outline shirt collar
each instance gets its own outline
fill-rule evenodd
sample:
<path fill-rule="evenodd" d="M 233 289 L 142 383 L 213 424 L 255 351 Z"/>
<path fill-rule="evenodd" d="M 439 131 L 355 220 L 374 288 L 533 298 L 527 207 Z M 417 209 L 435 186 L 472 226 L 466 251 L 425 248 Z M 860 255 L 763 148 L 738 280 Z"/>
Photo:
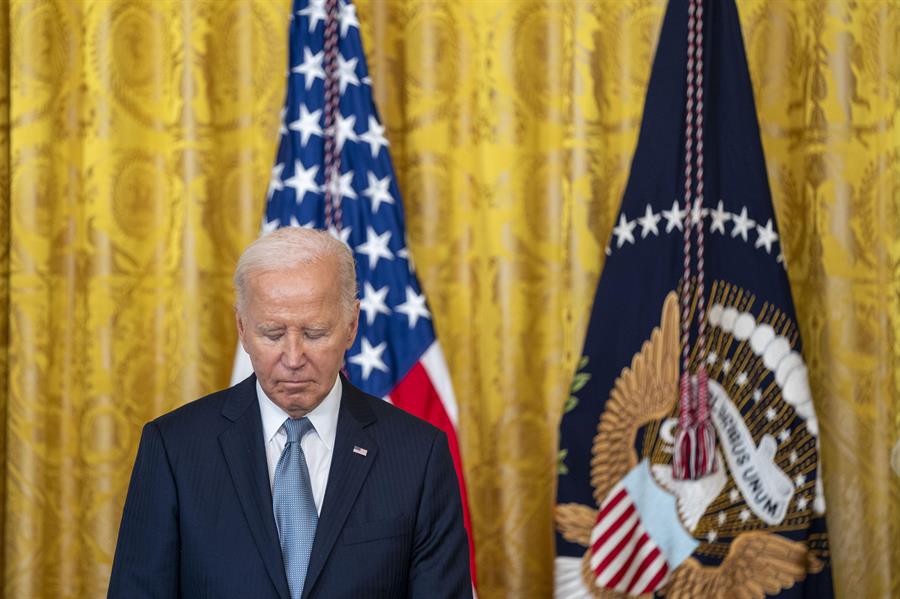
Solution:
<path fill-rule="evenodd" d="M 342 392 L 342 383 L 339 375 L 337 377 L 335 383 L 330 391 L 318 406 L 308 413 L 306 417 L 310 420 L 318 436 L 325 444 L 329 450 L 333 449 L 336 436 L 337 423 Z M 291 416 L 276 404 L 266 395 L 257 378 L 256 385 L 257 396 L 262 422 L 264 444 L 268 444 L 281 428 L 285 420 Z"/>

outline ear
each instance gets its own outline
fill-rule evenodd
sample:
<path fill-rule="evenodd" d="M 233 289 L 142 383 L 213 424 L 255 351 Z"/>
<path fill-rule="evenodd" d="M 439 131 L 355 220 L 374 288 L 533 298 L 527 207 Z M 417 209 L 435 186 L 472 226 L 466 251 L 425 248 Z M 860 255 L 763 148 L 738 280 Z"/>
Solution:
<path fill-rule="evenodd" d="M 237 305 L 235 303 L 234 307 L 234 311 L 236 323 L 240 344 L 246 353 L 246 346 L 244 341 L 245 331 L 245 325 Z"/>
<path fill-rule="evenodd" d="M 348 336 L 346 343 L 345 351 L 351 348 L 357 336 L 360 311 L 360 302 L 357 298 L 353 303 L 351 322 L 349 323 Z"/>

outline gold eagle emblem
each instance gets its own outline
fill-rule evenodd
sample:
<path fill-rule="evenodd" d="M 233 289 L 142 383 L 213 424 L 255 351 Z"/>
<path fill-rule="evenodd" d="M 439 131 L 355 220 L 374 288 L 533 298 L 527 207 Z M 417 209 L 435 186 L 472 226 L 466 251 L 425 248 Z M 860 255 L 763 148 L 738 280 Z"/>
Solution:
<path fill-rule="evenodd" d="M 616 381 L 599 422 L 592 448 L 591 481 L 595 503 L 600 505 L 609 492 L 639 461 L 634 447 L 635 437 L 640 428 L 672 413 L 677 398 L 680 348 L 678 299 L 673 291 L 665 298 L 660 325 L 654 329 L 629 367 L 624 368 Z M 763 530 L 740 533 L 731 543 L 727 554 L 718 566 L 705 566 L 692 556 L 680 564 L 660 592 L 674 599 L 709 597 L 761 599 L 767 594 L 774 594 L 804 579 L 808 572 L 819 572 L 825 565 L 803 544 Z M 556 527 L 565 540 L 588 548 L 582 560 L 582 579 L 593 596 L 605 599 L 628 596 L 623 593 L 596 587 L 590 565 L 590 535 L 597 518 L 597 508 L 570 503 L 557 505 L 555 512 Z"/>

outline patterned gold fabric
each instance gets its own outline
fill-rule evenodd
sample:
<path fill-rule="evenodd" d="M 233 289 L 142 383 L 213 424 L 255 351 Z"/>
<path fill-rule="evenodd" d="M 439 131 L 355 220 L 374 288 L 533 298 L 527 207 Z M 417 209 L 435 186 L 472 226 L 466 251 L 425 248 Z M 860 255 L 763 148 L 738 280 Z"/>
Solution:
<path fill-rule="evenodd" d="M 287 0 L 235 1 L 13 0 L 0 4 L 0 341 L 0 489 L 3 598 L 104 597 L 120 513 L 141 425 L 154 416 L 228 383 L 235 342 L 230 277 L 238 252 L 257 232 L 274 151 L 284 87 Z M 581 346 L 603 252 L 627 175 L 664 2 L 657 0 L 358 1 L 358 10 L 377 96 L 407 209 L 409 240 L 451 370 L 460 408 L 461 438 L 477 545 L 481 597 L 550 597 L 557 423 Z M 900 5 L 889 0 L 793 2 L 778 0 L 738 0 L 771 182 L 819 416 L 836 588 L 843 597 L 900 595 L 900 472 L 891 469 L 891 451 L 900 434 Z"/>

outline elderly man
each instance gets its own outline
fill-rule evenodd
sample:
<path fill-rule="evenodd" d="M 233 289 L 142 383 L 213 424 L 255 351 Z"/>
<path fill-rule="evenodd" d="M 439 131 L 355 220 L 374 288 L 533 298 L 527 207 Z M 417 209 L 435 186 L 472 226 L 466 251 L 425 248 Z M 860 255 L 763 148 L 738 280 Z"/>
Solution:
<path fill-rule="evenodd" d="M 435 428 L 354 387 L 339 373 L 344 354 L 355 340 L 359 314 L 353 257 L 347 247 L 324 232 L 293 228 L 280 230 L 257 240 L 242 254 L 235 274 L 237 327 L 242 345 L 251 358 L 254 375 L 231 388 L 211 394 L 156 419 L 144 427 L 123 514 L 109 589 L 110 598 L 226 598 L 467 597 L 471 595 L 467 542 L 456 478 L 445 436 Z"/>

